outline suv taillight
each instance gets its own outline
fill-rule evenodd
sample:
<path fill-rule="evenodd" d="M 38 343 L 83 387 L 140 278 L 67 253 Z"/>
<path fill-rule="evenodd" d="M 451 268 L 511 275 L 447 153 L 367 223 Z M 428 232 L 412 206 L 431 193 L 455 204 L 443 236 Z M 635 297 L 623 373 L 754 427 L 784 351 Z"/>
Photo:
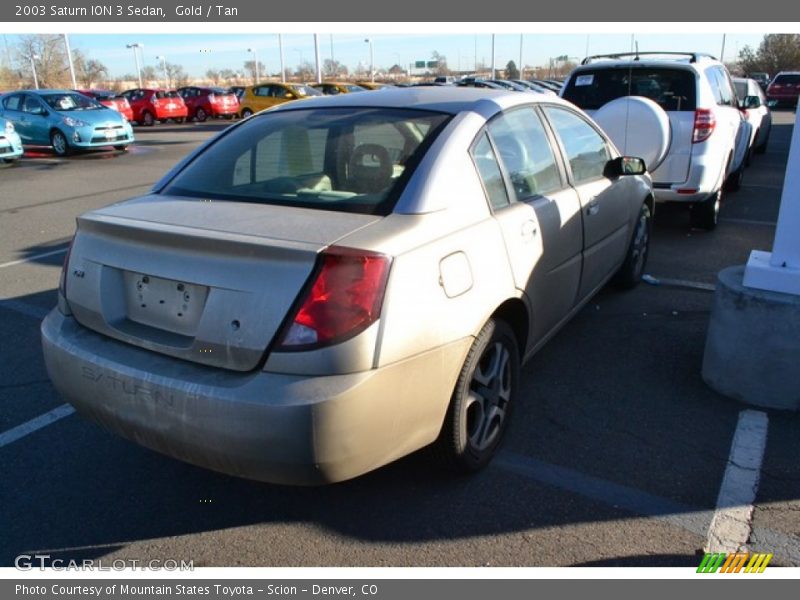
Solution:
<path fill-rule="evenodd" d="M 346 341 L 362 332 L 379 318 L 392 258 L 379 253 L 334 246 L 322 253 L 313 274 L 310 285 L 305 288 L 299 306 L 279 339 L 277 351 L 287 351 L 310 350 Z"/>
<path fill-rule="evenodd" d="M 716 124 L 716 119 L 713 113 L 710 109 L 698 109 L 695 111 L 694 126 L 692 141 L 694 143 L 702 142 L 708 139 L 714 131 Z"/>
<path fill-rule="evenodd" d="M 72 246 L 74 241 L 74 235 L 68 245 L 62 267 L 61 275 L 60 276 L 58 289 L 60 294 L 66 299 L 67 273 L 70 259 Z"/>

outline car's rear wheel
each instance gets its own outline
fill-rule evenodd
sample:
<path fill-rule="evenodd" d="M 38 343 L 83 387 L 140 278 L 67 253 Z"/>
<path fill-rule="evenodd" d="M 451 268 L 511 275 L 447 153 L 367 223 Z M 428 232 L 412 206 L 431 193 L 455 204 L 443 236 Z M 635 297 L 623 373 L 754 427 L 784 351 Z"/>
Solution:
<path fill-rule="evenodd" d="M 149 127 L 155 125 L 155 119 L 152 113 L 146 110 L 142 115 L 142 124 Z"/>
<path fill-rule="evenodd" d="M 693 204 L 691 210 L 691 218 L 693 226 L 710 231 L 716 228 L 722 200 L 722 188 L 715 193 L 711 195 L 704 201 Z"/>
<path fill-rule="evenodd" d="M 496 452 L 505 432 L 518 387 L 520 357 L 516 339 L 512 330 L 504 321 L 492 318 L 484 326 L 473 343 L 460 372 L 450 403 L 443 427 L 436 444 L 438 455 L 448 467 L 461 472 L 474 472 L 485 466 Z"/>
<path fill-rule="evenodd" d="M 65 135 L 60 130 L 53 130 L 50 135 L 51 145 L 56 155 L 61 156 L 68 156 L 71 152 L 71 148 Z"/>
<path fill-rule="evenodd" d="M 248 108 L 244 108 L 241 112 L 241 116 L 242 118 L 246 118 L 252 115 L 253 111 L 252 110 Z"/>
<path fill-rule="evenodd" d="M 640 282 L 643 275 L 649 250 L 649 244 L 652 225 L 652 214 L 649 206 L 644 202 L 641 207 L 634 231 L 624 262 L 613 278 L 613 284 L 620 289 L 630 289 L 634 287 Z"/>
<path fill-rule="evenodd" d="M 743 180 L 745 167 L 749 162 L 749 154 L 750 150 L 748 149 L 738 168 L 733 172 L 729 176 L 725 183 L 726 190 L 733 192 L 738 191 L 741 187 Z"/>
<path fill-rule="evenodd" d="M 197 108 L 196 112 L 195 113 L 195 117 L 196 121 L 200 122 L 204 122 L 209 117 L 203 108 Z"/>

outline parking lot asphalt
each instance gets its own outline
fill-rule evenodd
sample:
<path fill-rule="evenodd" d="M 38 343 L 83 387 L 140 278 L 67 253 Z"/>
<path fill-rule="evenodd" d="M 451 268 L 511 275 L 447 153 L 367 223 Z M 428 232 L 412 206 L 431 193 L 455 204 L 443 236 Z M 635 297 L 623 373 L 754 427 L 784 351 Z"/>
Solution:
<path fill-rule="evenodd" d="M 174 461 L 113 436 L 74 414 L 56 413 L 53 422 L 34 430 L 30 422 L 65 405 L 47 379 L 40 350 L 39 322 L 55 304 L 60 264 L 78 213 L 142 193 L 186 153 L 227 124 L 221 122 L 137 128 L 137 143 L 128 153 L 98 152 L 61 159 L 43 151 L 27 155 L 17 166 L 0 168 L 0 419 L 0 566 L 12 566 L 18 554 L 44 553 L 63 559 L 105 558 L 192 560 L 197 566 L 698 566 L 716 504 L 742 405 L 716 394 L 701 381 L 700 370 L 716 272 L 726 266 L 745 262 L 751 249 L 771 249 L 793 119 L 792 112 L 777 112 L 768 152 L 754 157 L 740 191 L 727 195 L 716 232 L 692 230 L 685 207 L 658 205 L 648 269 L 653 281 L 628 292 L 604 289 L 523 368 L 519 401 L 503 451 L 489 469 L 468 478 L 442 474 L 423 451 L 355 480 L 321 488 L 290 488 L 236 479 Z M 751 549 L 775 554 L 772 565 L 800 565 L 800 416 L 766 410 L 770 425 L 754 508 Z"/>

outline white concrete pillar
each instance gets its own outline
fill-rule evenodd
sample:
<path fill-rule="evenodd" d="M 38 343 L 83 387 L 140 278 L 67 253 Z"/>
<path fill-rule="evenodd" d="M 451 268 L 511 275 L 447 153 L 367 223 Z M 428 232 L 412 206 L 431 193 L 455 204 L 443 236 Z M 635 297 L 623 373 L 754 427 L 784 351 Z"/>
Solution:
<path fill-rule="evenodd" d="M 800 113 L 800 102 L 798 105 L 786 169 L 779 214 L 772 252 L 753 250 L 746 266 L 743 283 L 744 287 L 800 295 L 800 125 L 797 118 Z"/>

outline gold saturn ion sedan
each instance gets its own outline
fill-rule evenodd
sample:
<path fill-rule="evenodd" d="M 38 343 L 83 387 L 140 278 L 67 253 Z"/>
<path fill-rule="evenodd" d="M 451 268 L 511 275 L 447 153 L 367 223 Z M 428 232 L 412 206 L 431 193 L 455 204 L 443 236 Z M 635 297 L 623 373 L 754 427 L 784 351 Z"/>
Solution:
<path fill-rule="evenodd" d="M 228 128 L 178 164 L 147 195 L 82 214 L 63 268 L 58 304 L 42 324 L 44 356 L 53 385 L 81 414 L 141 445 L 194 464 L 242 477 L 285 484 L 323 484 L 353 478 L 433 443 L 445 464 L 466 472 L 484 467 L 498 448 L 518 397 L 520 367 L 609 280 L 628 288 L 639 281 L 648 253 L 653 203 L 651 181 L 640 158 L 621 156 L 603 132 L 580 110 L 555 96 L 465 88 L 440 87 L 387 90 L 379 94 L 344 94 L 281 105 Z"/>

